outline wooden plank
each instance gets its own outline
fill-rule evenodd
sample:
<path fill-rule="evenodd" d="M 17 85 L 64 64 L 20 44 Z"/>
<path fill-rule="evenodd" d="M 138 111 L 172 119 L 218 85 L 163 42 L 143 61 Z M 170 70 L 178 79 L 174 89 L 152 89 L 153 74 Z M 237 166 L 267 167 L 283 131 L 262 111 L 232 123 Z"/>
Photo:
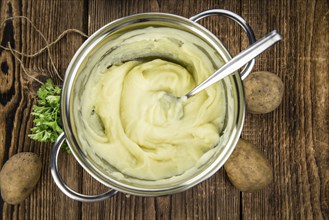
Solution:
<path fill-rule="evenodd" d="M 274 217 L 277 210 L 275 205 L 277 193 L 275 187 L 277 180 L 277 178 L 282 176 L 273 161 L 273 152 L 275 148 L 277 149 L 280 147 L 279 143 L 281 138 L 279 131 L 281 125 L 279 117 L 282 104 L 275 112 L 262 115 L 257 115 L 247 114 L 246 117 L 245 125 L 242 136 L 246 139 L 253 143 L 262 151 L 273 166 L 274 176 L 274 183 L 273 183 L 265 189 L 255 193 L 242 193 L 242 212 L 245 219 L 275 219 Z M 263 70 L 277 73 L 281 78 L 286 75 L 281 70 L 282 65 L 278 67 L 274 65 L 279 62 L 277 51 L 278 49 L 285 48 L 283 45 L 287 40 L 285 30 L 281 30 L 281 26 L 277 26 L 273 18 L 279 18 L 283 21 L 285 21 L 287 15 L 285 9 L 276 2 L 264 1 L 243 1 L 241 15 L 247 20 L 254 31 L 257 39 L 274 29 L 278 29 L 279 33 L 283 35 L 284 41 L 257 57 L 255 66 L 253 71 L 259 71 Z M 246 47 L 248 42 L 246 37 L 243 37 L 243 47 Z M 275 14 L 271 14 L 272 10 L 277 12 Z"/>
<path fill-rule="evenodd" d="M 32 82 L 25 76 L 18 62 L 7 52 L 0 50 L 1 65 L 7 65 L 2 70 L 0 76 L 1 91 L 0 120 L 0 139 L 1 149 L 0 156 L 2 164 L 15 153 L 23 151 L 31 151 L 41 155 L 43 166 L 41 180 L 31 196 L 20 205 L 12 206 L 7 204 L 0 200 L 0 207 L 3 219 L 55 219 L 65 217 L 72 219 L 80 215 L 80 204 L 66 197 L 55 185 L 50 176 L 49 163 L 51 144 L 42 144 L 32 141 L 28 137 L 29 131 L 32 124 L 31 110 L 35 99 L 35 92 L 39 87 L 38 83 Z M 75 28 L 81 30 L 87 29 L 87 23 L 84 23 L 84 5 L 79 1 L 52 1 L 11 1 L 1 1 L 1 21 L 10 16 L 24 15 L 30 19 L 50 41 L 54 40 L 60 33 L 69 28 Z M 46 44 L 25 19 L 6 23 L 5 34 L 1 29 L 1 45 L 5 45 L 9 39 L 14 49 L 27 53 L 34 53 Z M 69 35 L 51 49 L 51 53 L 54 58 L 55 65 L 63 76 L 67 65 L 76 50 L 84 39 L 76 35 Z M 59 159 L 61 171 L 65 170 L 62 177 L 74 188 L 79 189 L 81 183 L 77 182 L 81 173 L 81 169 L 72 157 L 67 155 L 61 155 Z M 22 58 L 23 62 L 28 70 L 32 71 L 35 77 L 44 80 L 49 77 L 49 72 L 52 71 L 47 54 L 43 54 L 33 59 Z"/>
<path fill-rule="evenodd" d="M 313 128 L 312 132 L 308 133 L 312 143 L 309 155 L 313 155 L 308 159 L 308 163 L 311 168 L 311 180 L 312 196 L 310 202 L 313 208 L 313 215 L 314 219 L 329 219 L 329 106 L 328 102 L 329 98 L 329 77 L 328 73 L 329 67 L 329 13 L 328 14 L 329 6 L 328 2 L 322 1 L 318 1 L 315 6 L 314 26 L 311 41 L 310 59 L 306 58 L 304 62 L 309 62 L 311 79 L 310 85 L 311 89 L 311 96 L 308 103 L 312 107 L 307 109 L 312 111 L 308 123 L 309 128 Z"/>
<path fill-rule="evenodd" d="M 251 26 L 263 34 L 277 28 L 283 37 L 283 41 L 258 59 L 255 70 L 265 70 L 277 73 L 285 83 L 285 94 L 281 105 L 275 112 L 264 115 L 247 115 L 243 136 L 258 146 L 272 163 L 274 170 L 274 182 L 266 189 L 254 194 L 243 194 L 242 206 L 243 216 L 248 219 L 328 219 L 328 179 L 328 111 L 328 102 L 324 103 L 324 100 L 328 100 L 328 83 L 328 64 L 328 43 L 328 4 L 324 1 L 243 1 L 242 15 L 251 20 Z M 314 122 L 321 120 L 320 124 Z"/>
<path fill-rule="evenodd" d="M 0 89 L 1 93 L 0 101 L 1 99 L 0 112 L 1 110 L 0 119 L 0 128 L 1 152 L 0 157 L 2 166 L 6 160 L 17 151 L 19 131 L 13 132 L 12 131 L 14 127 L 20 127 L 18 121 L 11 120 L 7 120 L 8 118 L 12 119 L 19 115 L 23 115 L 24 108 L 28 107 L 25 100 L 23 107 L 20 104 L 22 99 L 20 86 L 17 82 L 20 78 L 18 66 L 13 57 L 10 53 L 2 50 L 0 55 L 1 65 L 1 70 L 0 81 L 1 85 Z M 1 44 L 4 45 L 10 42 L 10 44 L 16 47 L 20 47 L 20 31 L 17 27 L 19 26 L 19 22 L 15 21 L 11 21 L 6 24 L 3 29 L 0 29 L 1 37 Z M 18 13 L 19 4 L 10 2 L 1 2 L 1 11 L 0 16 L 2 21 L 6 15 L 11 16 Z M 14 207 L 4 204 L 2 200 L 0 200 L 0 209 L 2 218 L 7 219 L 11 218 L 16 215 L 16 217 L 18 212 L 14 213 Z"/>

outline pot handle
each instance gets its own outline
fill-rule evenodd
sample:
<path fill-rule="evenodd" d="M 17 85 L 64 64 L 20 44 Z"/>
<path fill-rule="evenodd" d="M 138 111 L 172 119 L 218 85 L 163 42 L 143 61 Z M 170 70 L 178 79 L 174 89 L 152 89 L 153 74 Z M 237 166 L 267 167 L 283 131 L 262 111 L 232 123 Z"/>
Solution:
<path fill-rule="evenodd" d="M 249 41 L 250 46 L 252 44 L 256 41 L 254 33 L 252 29 L 245 19 L 244 19 L 240 16 L 230 11 L 222 9 L 211 9 L 197 14 L 189 18 L 191 20 L 195 22 L 199 21 L 201 19 L 206 17 L 215 15 L 228 17 L 236 22 L 244 29 L 247 34 Z M 255 59 L 252 60 L 248 62 L 248 63 L 241 72 L 240 76 L 242 80 L 246 78 L 252 70 L 253 67 L 255 63 Z"/>
<path fill-rule="evenodd" d="M 116 190 L 110 189 L 109 191 L 99 195 L 84 195 L 76 192 L 66 185 L 63 180 L 58 171 L 58 157 L 61 147 L 65 140 L 66 139 L 64 133 L 60 134 L 53 146 L 51 154 L 50 164 L 51 174 L 54 181 L 58 187 L 64 194 L 73 199 L 82 202 L 96 202 L 105 200 L 110 198 L 114 196 L 117 192 Z"/>

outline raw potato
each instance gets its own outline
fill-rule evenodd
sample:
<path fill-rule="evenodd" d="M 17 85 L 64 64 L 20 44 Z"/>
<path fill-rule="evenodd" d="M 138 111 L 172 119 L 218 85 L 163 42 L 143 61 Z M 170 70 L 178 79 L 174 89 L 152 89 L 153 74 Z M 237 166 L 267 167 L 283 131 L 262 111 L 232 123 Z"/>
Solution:
<path fill-rule="evenodd" d="M 236 147 L 232 154 L 224 165 L 224 167 L 230 180 L 234 186 L 243 192 L 253 192 L 262 189 L 272 182 L 273 178 L 273 173 L 272 168 L 270 164 L 263 154 L 254 146 L 249 142 L 240 138 Z"/>
<path fill-rule="evenodd" d="M 19 153 L 11 157 L 4 165 L 0 173 L 0 181 L 1 195 L 4 201 L 10 204 L 18 204 L 28 197 L 38 182 L 40 178 L 41 171 L 42 165 L 41 161 L 38 155 L 28 152 L 22 152 L 24 153 Z"/>
<path fill-rule="evenodd" d="M 276 74 L 264 71 L 259 72 L 254 72 L 249 75 L 244 81 L 244 86 L 246 98 L 246 104 L 248 112 L 257 114 L 266 113 L 270 112 L 276 109 L 280 104 L 282 100 L 284 90 L 284 86 L 282 81 Z"/>

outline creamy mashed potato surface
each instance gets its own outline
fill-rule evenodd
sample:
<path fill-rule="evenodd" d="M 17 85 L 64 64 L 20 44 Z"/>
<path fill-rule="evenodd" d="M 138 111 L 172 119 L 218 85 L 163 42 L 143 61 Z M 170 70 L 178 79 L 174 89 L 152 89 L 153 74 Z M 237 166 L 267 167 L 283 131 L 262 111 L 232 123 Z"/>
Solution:
<path fill-rule="evenodd" d="M 76 91 L 77 97 L 74 102 L 76 127 L 80 142 L 87 154 L 99 159 L 103 165 L 111 167 L 124 175 L 143 180 L 158 180 L 179 175 L 199 165 L 202 157 L 217 146 L 220 140 L 227 110 L 225 91 L 221 83 L 216 84 L 185 101 L 180 101 L 172 96 L 183 96 L 214 72 L 223 63 L 213 49 L 194 36 L 186 32 L 170 28 L 158 27 L 152 27 L 128 32 L 104 44 L 94 56 L 90 57 L 76 84 L 80 85 Z"/>

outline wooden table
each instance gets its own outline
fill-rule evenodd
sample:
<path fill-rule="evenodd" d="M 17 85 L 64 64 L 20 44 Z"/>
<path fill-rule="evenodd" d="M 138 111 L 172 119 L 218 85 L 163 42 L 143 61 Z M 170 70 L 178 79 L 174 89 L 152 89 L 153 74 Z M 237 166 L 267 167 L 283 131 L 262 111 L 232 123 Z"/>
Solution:
<path fill-rule="evenodd" d="M 132 14 L 152 11 L 170 13 L 188 17 L 207 9 L 216 8 L 228 9 L 241 15 L 249 22 L 258 38 L 276 28 L 283 36 L 283 41 L 259 57 L 253 70 L 264 70 L 276 73 L 284 81 L 285 93 L 282 104 L 272 113 L 261 115 L 247 115 L 242 136 L 257 146 L 271 162 L 274 172 L 274 182 L 265 189 L 253 194 L 242 193 L 232 186 L 222 168 L 214 176 L 195 187 L 182 193 L 156 198 L 146 198 L 119 194 L 110 200 L 94 203 L 82 203 L 74 201 L 63 194 L 54 183 L 50 174 L 49 163 L 51 144 L 41 144 L 28 139 L 28 134 L 34 118 L 30 115 L 35 99 L 35 92 L 40 85 L 24 75 L 20 64 L 8 51 L 0 50 L 0 167 L 15 153 L 26 151 L 35 152 L 41 156 L 43 163 L 41 180 L 29 198 L 19 205 L 11 206 L 0 200 L 0 210 L 2 219 L 193 219 L 329 219 L 329 89 L 329 53 L 329 2 L 324 0 L 312 1 L 275 0 L 271 1 L 255 0 L 225 1 L 205 0 L 201 1 L 127 0 L 119 1 L 75 0 L 60 0 L 56 1 L 40 0 L 0 0 L 0 17 L 2 22 L 6 17 L 22 15 L 28 17 L 41 31 L 50 43 L 66 29 L 75 28 L 89 35 L 110 21 Z M 0 43 L 5 47 L 9 41 L 14 49 L 27 53 L 34 53 L 46 44 L 25 19 L 16 19 L 5 23 L 0 29 Z M 79 165 L 73 156 L 62 153 L 59 158 L 61 173 L 68 184 L 76 190 L 88 194 L 102 193 L 107 189 L 89 176 Z M 240 27 L 227 19 L 213 17 L 200 22 L 220 38 L 233 55 L 247 46 L 247 39 Z M 56 67 L 63 76 L 70 60 L 85 38 L 75 34 L 69 34 L 51 48 L 51 53 Z M 34 58 L 21 58 L 25 68 L 36 77 L 44 81 L 53 70 L 46 52 Z"/>

